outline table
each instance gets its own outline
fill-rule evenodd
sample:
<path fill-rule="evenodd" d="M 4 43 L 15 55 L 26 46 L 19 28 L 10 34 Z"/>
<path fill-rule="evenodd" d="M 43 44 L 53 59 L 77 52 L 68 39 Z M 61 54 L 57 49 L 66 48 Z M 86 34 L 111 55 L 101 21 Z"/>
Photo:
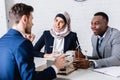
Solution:
<path fill-rule="evenodd" d="M 114 77 L 107 75 L 101 73 L 95 72 L 89 69 L 79 69 L 67 75 L 57 75 L 57 78 L 53 80 L 120 80 L 120 77 L 116 78 L 118 77 Z M 34 59 L 36 70 L 38 71 L 43 70 L 46 66 L 46 60 L 48 59 L 40 58 L 36 58 Z"/>
<path fill-rule="evenodd" d="M 59 78 L 55 80 L 120 80 L 120 78 L 114 77 L 107 75 L 99 73 L 92 71 L 89 69 L 80 69 L 78 70 L 77 70 L 68 75 L 57 75 L 58 77 Z"/>

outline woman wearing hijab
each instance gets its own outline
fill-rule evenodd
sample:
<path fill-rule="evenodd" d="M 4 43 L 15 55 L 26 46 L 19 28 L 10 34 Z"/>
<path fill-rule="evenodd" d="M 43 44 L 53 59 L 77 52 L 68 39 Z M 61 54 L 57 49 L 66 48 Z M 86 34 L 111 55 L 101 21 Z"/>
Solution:
<path fill-rule="evenodd" d="M 52 29 L 50 30 L 44 31 L 42 35 L 38 41 L 36 43 L 34 47 L 35 51 L 35 56 L 39 57 L 43 57 L 46 58 L 51 57 L 58 53 L 64 53 L 69 50 L 74 50 L 74 51 L 78 48 L 76 47 L 80 45 L 79 44 L 78 40 L 77 35 L 76 33 L 71 31 L 70 22 L 70 17 L 68 13 L 66 12 L 62 13 L 60 13 L 56 15 L 54 21 L 54 25 Z M 44 46 L 45 46 L 44 51 L 45 52 L 40 52 L 43 47 Z"/>

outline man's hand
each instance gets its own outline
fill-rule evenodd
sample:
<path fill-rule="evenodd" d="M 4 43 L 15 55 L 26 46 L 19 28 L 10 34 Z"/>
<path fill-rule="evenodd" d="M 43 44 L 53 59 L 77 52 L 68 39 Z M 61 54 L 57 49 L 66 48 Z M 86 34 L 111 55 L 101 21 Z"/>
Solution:
<path fill-rule="evenodd" d="M 54 64 L 57 68 L 59 70 L 63 68 L 67 65 L 65 58 L 65 54 L 61 54 L 63 55 L 58 56 L 55 60 Z"/>
<path fill-rule="evenodd" d="M 82 58 L 78 58 L 80 59 L 75 59 L 77 60 L 73 62 L 74 67 L 78 69 L 85 69 L 89 68 L 90 61 L 89 63 L 89 61 Z"/>
<path fill-rule="evenodd" d="M 80 51 L 75 51 L 75 58 L 85 58 L 85 54 L 84 56 L 83 53 Z"/>
<path fill-rule="evenodd" d="M 35 36 L 32 32 L 32 34 L 25 34 L 25 38 L 26 38 L 32 42 L 33 42 L 34 38 L 35 40 Z"/>

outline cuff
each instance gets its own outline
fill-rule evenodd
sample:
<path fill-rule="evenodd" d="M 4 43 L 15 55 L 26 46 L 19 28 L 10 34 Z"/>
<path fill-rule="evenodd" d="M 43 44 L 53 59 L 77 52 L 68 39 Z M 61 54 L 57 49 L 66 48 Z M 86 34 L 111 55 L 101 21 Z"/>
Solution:
<path fill-rule="evenodd" d="M 97 66 L 98 66 L 96 61 L 94 60 L 89 60 L 92 61 L 94 64 L 95 69 Z"/>
<path fill-rule="evenodd" d="M 53 68 L 57 75 L 58 71 L 58 70 L 56 66 L 54 65 L 50 66 Z"/>

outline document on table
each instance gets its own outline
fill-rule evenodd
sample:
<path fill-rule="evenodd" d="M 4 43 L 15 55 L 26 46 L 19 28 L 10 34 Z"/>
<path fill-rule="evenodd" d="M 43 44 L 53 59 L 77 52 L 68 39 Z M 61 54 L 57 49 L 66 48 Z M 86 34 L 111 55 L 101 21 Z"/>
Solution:
<path fill-rule="evenodd" d="M 120 66 L 111 66 L 113 67 L 108 67 L 96 69 L 93 69 L 93 71 L 101 73 L 112 76 L 116 77 L 120 77 Z"/>

